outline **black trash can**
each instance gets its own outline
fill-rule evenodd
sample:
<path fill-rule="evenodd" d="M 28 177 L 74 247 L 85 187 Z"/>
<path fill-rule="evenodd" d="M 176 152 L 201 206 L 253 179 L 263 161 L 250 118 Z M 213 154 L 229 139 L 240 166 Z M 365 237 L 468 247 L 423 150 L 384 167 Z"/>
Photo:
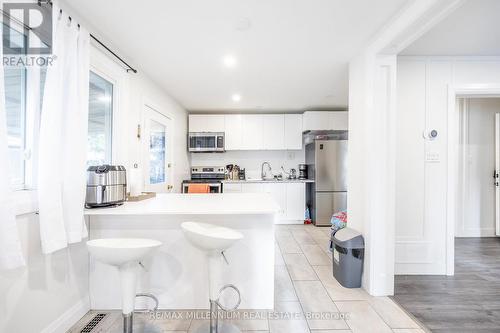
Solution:
<path fill-rule="evenodd" d="M 361 281 L 363 269 L 364 253 L 364 239 L 362 235 L 353 229 L 347 228 L 343 228 L 336 232 L 331 239 L 333 244 L 332 249 L 333 274 L 342 286 L 349 288 L 357 288 L 361 287 Z"/>

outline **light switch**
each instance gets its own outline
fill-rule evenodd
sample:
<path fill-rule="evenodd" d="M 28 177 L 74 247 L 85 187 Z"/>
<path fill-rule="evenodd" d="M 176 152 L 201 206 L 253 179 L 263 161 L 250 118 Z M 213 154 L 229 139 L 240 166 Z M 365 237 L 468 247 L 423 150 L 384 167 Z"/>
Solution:
<path fill-rule="evenodd" d="M 426 162 L 435 163 L 441 162 L 440 161 L 440 156 L 439 152 L 433 151 L 428 151 L 430 152 L 426 152 Z"/>

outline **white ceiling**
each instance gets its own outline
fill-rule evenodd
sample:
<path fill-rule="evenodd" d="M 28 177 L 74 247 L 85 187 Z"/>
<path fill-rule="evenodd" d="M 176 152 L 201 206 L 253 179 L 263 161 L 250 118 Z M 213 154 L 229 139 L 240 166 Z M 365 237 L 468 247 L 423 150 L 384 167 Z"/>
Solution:
<path fill-rule="evenodd" d="M 481 55 L 485 56 L 500 55 L 500 0 L 467 0 L 462 6 L 402 52 L 403 55 L 446 55 L 450 56 L 469 55 Z"/>
<path fill-rule="evenodd" d="M 189 110 L 296 110 L 346 107 L 348 102 L 348 62 L 384 24 L 392 16 L 406 4 L 407 0 L 380 0 L 376 1 L 356 0 L 210 0 L 158 0 L 138 1 L 66 0 L 86 20 L 95 27 L 136 65 L 153 79 Z M 233 54 L 239 63 L 233 68 L 224 67 L 222 60 L 225 54 Z M 232 101 L 231 96 L 236 93 L 242 95 L 239 102 Z"/>

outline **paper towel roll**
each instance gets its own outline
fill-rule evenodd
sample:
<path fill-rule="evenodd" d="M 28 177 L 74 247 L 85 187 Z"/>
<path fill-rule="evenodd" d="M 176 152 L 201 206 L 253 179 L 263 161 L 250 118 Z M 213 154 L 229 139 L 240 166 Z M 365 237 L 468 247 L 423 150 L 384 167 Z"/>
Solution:
<path fill-rule="evenodd" d="M 132 196 L 137 196 L 141 194 L 142 192 L 142 181 L 141 183 L 142 176 L 142 172 L 141 168 L 131 168 L 129 174 L 130 194 Z"/>

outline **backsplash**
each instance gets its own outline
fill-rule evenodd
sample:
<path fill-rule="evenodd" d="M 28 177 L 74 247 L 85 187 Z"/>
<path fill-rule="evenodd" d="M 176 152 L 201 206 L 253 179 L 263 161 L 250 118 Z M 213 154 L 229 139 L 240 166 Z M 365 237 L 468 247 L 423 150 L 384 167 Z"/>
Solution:
<path fill-rule="evenodd" d="M 283 166 L 287 172 L 291 168 L 298 169 L 298 164 L 305 163 L 305 152 L 303 148 L 302 150 L 281 151 L 230 151 L 223 153 L 191 153 L 191 166 L 225 166 L 228 164 L 236 164 L 245 169 L 247 178 L 256 178 L 260 177 L 261 169 L 261 165 L 265 160 L 271 164 L 273 174 L 278 174 L 281 170 L 281 166 Z"/>

